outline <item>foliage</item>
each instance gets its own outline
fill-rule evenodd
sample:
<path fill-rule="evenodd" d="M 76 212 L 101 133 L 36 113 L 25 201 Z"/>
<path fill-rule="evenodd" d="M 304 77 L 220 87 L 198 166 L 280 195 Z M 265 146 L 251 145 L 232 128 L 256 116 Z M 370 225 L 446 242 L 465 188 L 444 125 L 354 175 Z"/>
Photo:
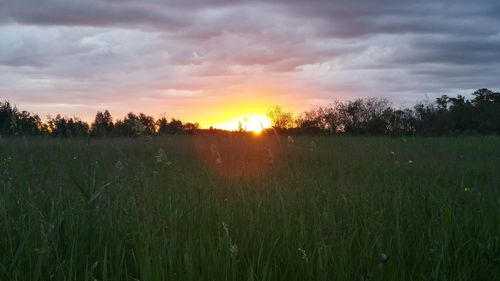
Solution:
<path fill-rule="evenodd" d="M 471 94 L 474 98 L 470 100 L 461 95 L 450 97 L 446 95 L 436 98 L 435 102 L 426 101 L 419 103 L 412 108 L 405 108 L 399 109 L 392 107 L 388 100 L 380 98 L 360 98 L 350 101 L 341 102 L 337 101 L 331 105 L 315 108 L 304 112 L 295 119 L 296 128 L 281 125 L 282 123 L 293 124 L 293 121 L 280 122 L 280 120 L 289 120 L 291 115 L 287 115 L 279 106 L 271 109 L 269 115 L 273 121 L 274 127 L 279 128 L 281 132 L 300 134 L 313 134 L 382 135 L 452 135 L 475 134 L 500 134 L 500 93 L 485 89 L 480 89 Z"/>
<path fill-rule="evenodd" d="M 6 101 L 5 103 L 0 102 L 0 135 L 39 135 L 44 131 L 44 127 L 39 116 L 35 114 L 32 114 L 26 111 L 19 111 L 15 106 L 13 107 L 10 103 Z"/>
<path fill-rule="evenodd" d="M 112 134 L 114 127 L 113 119 L 109 111 L 105 110 L 104 112 L 97 112 L 95 119 L 91 126 L 91 131 L 93 136 L 101 137 L 106 136 L 108 136 Z"/>
<path fill-rule="evenodd" d="M 293 127 L 294 125 L 294 118 L 292 113 L 283 111 L 283 109 L 279 106 L 273 106 L 269 111 L 267 115 L 271 121 L 272 127 L 276 130 L 282 131 Z"/>
<path fill-rule="evenodd" d="M 432 101 L 424 101 L 417 104 L 412 108 L 394 108 L 386 98 L 360 98 L 349 101 L 335 101 L 331 104 L 313 108 L 295 116 L 278 105 L 273 107 L 267 112 L 273 128 L 264 130 L 264 134 L 286 134 L 327 135 L 339 134 L 350 135 L 389 135 L 393 136 L 412 135 L 427 135 L 431 136 L 448 135 L 500 134 L 500 93 L 483 88 L 473 92 L 471 100 L 461 95 L 454 97 L 443 95 Z M 95 137 L 118 136 L 133 137 L 172 134 L 193 134 L 201 132 L 212 134 L 222 134 L 221 130 L 201 130 L 198 123 L 185 123 L 178 119 L 162 117 L 157 120 L 143 113 L 136 114 L 131 112 L 114 123 L 110 111 L 98 112 L 91 126 L 79 119 L 56 116 L 43 123 L 38 115 L 19 110 L 8 102 L 0 103 L 0 134 L 5 136 L 22 135 L 38 135 L 47 134 L 60 137 L 74 137 L 91 135 Z M 238 131 L 245 133 L 241 122 Z"/>
<path fill-rule="evenodd" d="M 47 123 L 49 132 L 51 136 L 58 137 L 68 138 L 69 137 L 78 137 L 87 136 L 89 132 L 89 127 L 87 123 L 75 117 L 75 118 L 62 117 L 58 114 L 55 118 L 49 118 Z"/>

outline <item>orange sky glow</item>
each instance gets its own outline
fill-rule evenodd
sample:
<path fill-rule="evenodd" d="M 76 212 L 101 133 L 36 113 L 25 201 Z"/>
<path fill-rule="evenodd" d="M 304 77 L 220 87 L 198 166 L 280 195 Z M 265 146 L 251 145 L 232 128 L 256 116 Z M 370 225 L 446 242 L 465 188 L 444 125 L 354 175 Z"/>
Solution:
<path fill-rule="evenodd" d="M 313 6 L 307 1 L 152 1 L 73 1 L 59 0 L 43 1 L 43 7 L 38 10 L 39 1 L 3 1 L 0 13 L 0 101 L 9 101 L 20 109 L 38 114 L 42 117 L 60 115 L 92 122 L 97 111 L 109 110 L 115 121 L 122 118 L 129 112 L 144 113 L 157 119 L 162 116 L 199 124 L 203 128 L 237 129 L 239 122 L 249 130 L 258 131 L 262 124 L 267 127 L 266 113 L 274 104 L 296 114 L 315 107 L 327 105 L 335 101 L 367 97 L 385 97 L 396 106 L 410 105 L 445 94 L 450 95 L 469 93 L 480 87 L 499 88 L 500 18 L 490 11 L 498 11 L 498 1 L 472 1 L 458 0 L 447 3 L 427 0 L 415 5 L 393 0 L 385 1 L 383 6 L 375 1 L 318 0 Z"/>

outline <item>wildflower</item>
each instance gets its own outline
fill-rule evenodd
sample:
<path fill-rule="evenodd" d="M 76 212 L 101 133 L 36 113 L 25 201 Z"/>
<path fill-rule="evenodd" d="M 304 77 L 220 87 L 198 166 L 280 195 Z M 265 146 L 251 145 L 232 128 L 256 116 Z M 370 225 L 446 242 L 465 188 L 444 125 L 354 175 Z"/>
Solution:
<path fill-rule="evenodd" d="M 465 187 L 464 190 L 464 192 L 469 192 L 472 190 L 468 187 Z"/>
<path fill-rule="evenodd" d="M 232 244 L 231 246 L 230 244 L 229 250 L 230 254 L 233 259 L 237 257 L 238 255 L 238 246 L 236 244 Z"/>
<path fill-rule="evenodd" d="M 304 259 L 307 263 L 308 259 L 308 258 L 305 250 L 301 248 L 298 248 L 298 250 L 301 254 L 302 255 L 302 259 Z"/>
<path fill-rule="evenodd" d="M 288 145 L 288 146 L 292 146 L 294 143 L 294 141 L 292 137 L 290 136 L 287 137 Z"/>
<path fill-rule="evenodd" d="M 387 254 L 385 253 L 381 253 L 378 255 L 378 259 L 381 263 L 385 263 L 383 264 L 387 263 L 389 258 Z"/>
<path fill-rule="evenodd" d="M 124 168 L 124 167 L 123 163 L 119 160 L 118 160 L 115 165 L 116 170 L 120 171 L 119 172 L 123 170 Z"/>
<path fill-rule="evenodd" d="M 395 152 L 394 151 L 390 151 L 391 156 L 392 155 L 395 155 Z"/>
<path fill-rule="evenodd" d="M 412 160 L 408 160 L 406 163 L 406 165 L 411 165 L 413 163 Z"/>
<path fill-rule="evenodd" d="M 224 222 L 222 222 L 222 225 L 225 232 L 228 237 L 229 237 L 229 232 L 228 225 Z"/>

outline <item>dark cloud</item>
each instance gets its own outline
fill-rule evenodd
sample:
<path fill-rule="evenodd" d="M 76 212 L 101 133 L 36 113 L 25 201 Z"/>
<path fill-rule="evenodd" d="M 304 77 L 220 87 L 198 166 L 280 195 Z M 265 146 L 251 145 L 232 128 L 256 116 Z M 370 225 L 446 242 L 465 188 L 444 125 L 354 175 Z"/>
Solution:
<path fill-rule="evenodd" d="M 114 104 L 118 107 L 133 103 L 140 92 L 144 97 L 144 104 L 168 95 L 174 105 L 186 101 L 179 96 L 194 94 L 202 101 L 227 99 L 235 91 L 268 90 L 278 102 L 283 95 L 312 102 L 354 96 L 383 95 L 402 101 L 421 99 L 424 95 L 457 92 L 482 87 L 500 88 L 500 16 L 500 2 L 491 0 L 482 1 L 448 0 L 434 1 L 362 0 L 358 1 L 338 0 L 278 0 L 274 1 L 188 0 L 181 1 L 147 0 L 28 0 L 20 1 L 0 0 L 0 96 L 16 100 L 46 102 L 52 110 L 58 101 L 65 100 L 65 104 L 85 105 L 91 109 L 101 104 Z"/>

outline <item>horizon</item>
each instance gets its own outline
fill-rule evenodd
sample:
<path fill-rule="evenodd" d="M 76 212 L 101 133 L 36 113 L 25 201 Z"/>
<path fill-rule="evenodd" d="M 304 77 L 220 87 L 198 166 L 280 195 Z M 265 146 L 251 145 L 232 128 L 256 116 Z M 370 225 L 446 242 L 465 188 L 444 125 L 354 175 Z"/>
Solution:
<path fill-rule="evenodd" d="M 412 3 L 390 0 L 352 3 L 342 0 L 331 1 L 319 0 L 311 4 L 294 1 L 207 1 L 159 2 L 154 0 L 137 3 L 130 1 L 93 0 L 89 1 L 0 1 L 0 98 L 43 117 L 50 115 L 75 116 L 90 123 L 97 111 L 109 110 L 117 120 L 130 112 L 142 112 L 156 118 L 163 115 L 191 122 L 198 122 L 202 128 L 232 126 L 239 120 L 253 116 L 250 121 L 256 129 L 271 106 L 277 105 L 296 113 L 337 100 L 349 100 L 359 97 L 384 97 L 397 105 L 404 106 L 445 94 L 469 96 L 477 88 L 500 89 L 500 17 L 500 4 L 495 1 L 472 3 L 468 1 L 427 1 Z"/>

